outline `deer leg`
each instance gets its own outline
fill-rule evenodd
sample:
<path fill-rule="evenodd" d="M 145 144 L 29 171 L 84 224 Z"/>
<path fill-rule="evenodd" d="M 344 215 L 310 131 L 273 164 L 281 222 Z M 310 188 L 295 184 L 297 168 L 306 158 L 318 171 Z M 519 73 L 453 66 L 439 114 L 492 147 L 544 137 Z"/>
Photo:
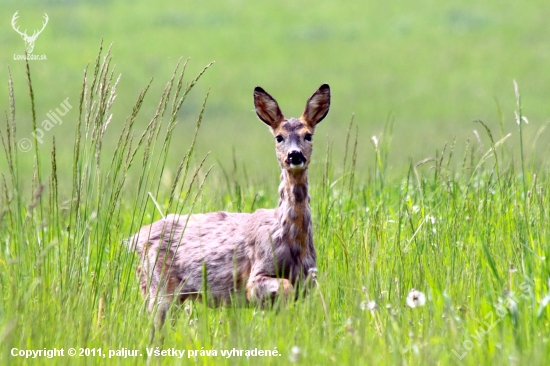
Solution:
<path fill-rule="evenodd" d="M 276 278 L 264 276 L 257 276 L 257 277 L 250 279 L 247 285 L 246 290 L 247 301 L 254 302 L 265 303 L 267 300 L 274 301 L 277 296 L 282 297 L 285 301 L 290 298 L 293 291 L 293 287 L 289 280 L 282 278 Z"/>
<path fill-rule="evenodd" d="M 169 303 L 165 304 L 162 288 L 159 284 L 158 277 L 157 279 L 154 272 L 149 269 L 155 266 L 149 266 L 148 262 L 144 260 L 142 265 L 138 266 L 136 273 L 140 280 L 140 289 L 144 298 L 149 301 L 148 302 L 147 310 L 149 314 L 155 314 L 155 316 L 150 333 L 150 344 L 153 344 L 155 333 L 161 329 L 166 317 L 169 307 Z M 155 307 L 158 303 L 158 306 L 155 313 Z"/>
<path fill-rule="evenodd" d="M 153 277 L 149 289 L 149 301 L 148 310 L 150 314 L 154 314 L 154 320 L 150 335 L 150 342 L 153 343 L 155 334 L 160 332 L 166 320 L 172 302 L 174 298 L 175 282 L 173 279 L 169 278 L 159 281 Z M 161 334 L 161 344 L 162 342 L 162 332 Z"/>
<path fill-rule="evenodd" d="M 170 306 L 170 301 L 165 301 L 164 299 L 159 302 L 158 307 L 154 317 L 154 323 L 151 328 L 150 339 L 150 343 L 152 344 L 154 340 L 156 332 L 161 334 L 161 344 L 162 342 L 162 333 L 160 333 L 165 322 Z"/>

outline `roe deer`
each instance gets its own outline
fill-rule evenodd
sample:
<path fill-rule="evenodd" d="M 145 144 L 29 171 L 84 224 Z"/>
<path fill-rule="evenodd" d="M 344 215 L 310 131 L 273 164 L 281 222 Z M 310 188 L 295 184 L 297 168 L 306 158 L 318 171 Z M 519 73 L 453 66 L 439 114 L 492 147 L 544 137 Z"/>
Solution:
<path fill-rule="evenodd" d="M 316 125 L 323 120 L 329 111 L 330 101 L 330 87 L 324 83 L 308 100 L 302 117 L 285 119 L 275 99 L 260 87 L 254 89 L 255 110 L 259 119 L 268 125 L 276 141 L 276 154 L 282 171 L 279 189 L 279 203 L 276 209 L 259 209 L 253 213 L 236 213 L 220 212 L 186 215 L 171 215 L 143 228 L 128 241 L 129 245 L 138 252 L 141 262 L 137 272 L 143 296 L 147 299 L 149 313 L 159 304 L 155 322 L 155 328 L 162 327 L 171 302 L 208 296 L 207 303 L 215 305 L 233 300 L 235 295 L 243 294 L 244 301 L 264 303 L 273 300 L 279 295 L 284 299 L 291 297 L 296 287 L 303 288 L 315 276 L 316 256 L 314 245 L 308 193 L 308 167 L 312 152 L 312 139 Z"/>

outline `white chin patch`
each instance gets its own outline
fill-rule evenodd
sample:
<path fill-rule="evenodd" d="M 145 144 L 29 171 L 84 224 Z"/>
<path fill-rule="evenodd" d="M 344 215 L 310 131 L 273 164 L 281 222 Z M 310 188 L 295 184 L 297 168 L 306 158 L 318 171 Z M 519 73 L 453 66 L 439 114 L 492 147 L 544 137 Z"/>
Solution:
<path fill-rule="evenodd" d="M 304 167 L 304 163 L 303 162 L 297 165 L 291 163 L 290 166 L 291 169 L 302 169 Z"/>

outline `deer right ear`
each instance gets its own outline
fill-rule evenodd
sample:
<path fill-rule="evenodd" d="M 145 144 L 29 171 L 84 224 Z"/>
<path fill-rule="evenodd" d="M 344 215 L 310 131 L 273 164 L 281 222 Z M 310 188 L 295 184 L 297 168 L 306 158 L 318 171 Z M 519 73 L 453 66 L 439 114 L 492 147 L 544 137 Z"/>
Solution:
<path fill-rule="evenodd" d="M 284 118 L 282 113 L 275 99 L 268 94 L 264 89 L 258 86 L 254 90 L 254 98 L 255 110 L 257 115 L 259 119 L 268 125 L 273 129 L 276 129 L 281 122 L 282 122 Z"/>
<path fill-rule="evenodd" d="M 328 84 L 322 84 L 319 88 L 308 100 L 302 118 L 306 123 L 312 127 L 314 127 L 324 119 L 328 113 L 330 106 L 330 101 L 331 97 L 330 88 Z"/>

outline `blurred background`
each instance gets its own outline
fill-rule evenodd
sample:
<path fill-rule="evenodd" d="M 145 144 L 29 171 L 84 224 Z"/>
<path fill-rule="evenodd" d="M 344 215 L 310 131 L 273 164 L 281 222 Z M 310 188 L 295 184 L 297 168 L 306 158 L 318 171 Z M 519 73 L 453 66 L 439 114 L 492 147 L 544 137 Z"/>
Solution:
<path fill-rule="evenodd" d="M 352 115 L 358 130 L 358 165 L 363 172 L 372 169 L 374 158 L 371 136 L 379 136 L 388 118 L 395 121 L 390 155 L 391 169 L 401 174 L 410 164 L 434 155 L 456 139 L 457 151 L 465 150 L 470 135 L 470 145 L 479 144 L 472 131 L 477 129 L 486 149 L 490 147 L 486 133 L 474 120 L 482 120 L 490 127 L 496 140 L 508 132 L 514 133 L 507 143 L 517 147 L 519 137 L 514 115 L 516 104 L 513 83 L 515 78 L 522 94 L 523 112 L 530 122 L 525 127 L 525 141 L 532 141 L 537 132 L 550 119 L 550 21 L 550 2 L 539 0 L 523 2 L 509 0 L 463 1 L 398 0 L 386 1 L 230 1 L 214 0 L 206 2 L 171 0 L 161 2 L 120 0 L 52 0 L 30 1 L 2 0 L 0 16 L 0 81 L 0 108 L 9 111 L 8 65 L 13 76 L 17 109 L 18 138 L 31 137 L 30 107 L 24 62 L 13 57 L 24 53 L 24 42 L 11 26 L 12 15 L 18 10 L 17 25 L 30 34 L 41 26 L 45 12 L 50 20 L 36 41 L 33 54 L 47 56 L 46 60 L 30 61 L 38 124 L 67 98 L 73 107 L 78 105 L 84 68 L 95 60 L 102 38 L 106 49 L 111 44 L 116 76 L 121 75 L 106 144 L 113 144 L 140 91 L 154 78 L 137 123 L 139 129 L 146 125 L 155 112 L 158 100 L 180 57 L 189 58 L 186 81 L 191 80 L 208 62 L 215 61 L 185 102 L 170 155 L 177 163 L 186 151 L 205 95 L 210 93 L 197 146 L 198 157 L 211 150 L 210 164 L 231 166 L 234 155 L 237 162 L 256 174 L 277 179 L 273 143 L 265 125 L 254 116 L 252 90 L 258 84 L 276 97 L 286 117 L 301 115 L 307 99 L 324 81 L 331 85 L 333 98 L 330 114 L 316 130 L 315 163 L 323 161 L 327 140 L 333 146 L 336 162 L 342 151 Z M 79 108 L 73 108 L 63 119 L 63 124 L 45 133 L 45 142 L 40 147 L 48 157 L 53 135 L 57 139 L 60 170 L 70 170 L 72 147 Z M 536 146 L 538 157 L 547 153 L 550 139 L 545 131 Z M 6 166 L 2 157 L 0 170 Z M 461 164 L 461 155 L 454 162 Z"/>

